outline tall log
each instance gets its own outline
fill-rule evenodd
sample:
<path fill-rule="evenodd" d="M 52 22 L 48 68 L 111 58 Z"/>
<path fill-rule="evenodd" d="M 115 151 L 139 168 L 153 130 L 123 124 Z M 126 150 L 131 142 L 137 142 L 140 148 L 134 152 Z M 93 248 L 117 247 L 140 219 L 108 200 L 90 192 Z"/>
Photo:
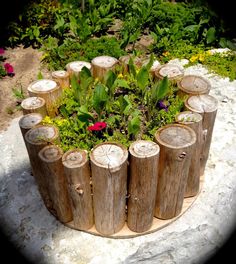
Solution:
<path fill-rule="evenodd" d="M 170 81 L 172 81 L 176 82 L 181 79 L 184 75 L 184 71 L 183 68 L 175 64 L 167 63 L 166 64 L 159 66 L 155 71 L 155 78 L 158 80 L 162 80 L 166 75 Z"/>
<path fill-rule="evenodd" d="M 42 166 L 41 170 L 43 171 L 45 178 L 47 178 L 48 189 L 50 193 L 50 196 L 52 200 L 53 208 L 55 209 L 57 218 L 62 222 L 66 223 L 72 220 L 73 218 L 70 202 L 67 186 L 67 182 L 62 162 L 62 158 L 63 152 L 58 146 L 54 145 L 49 145 L 51 146 L 46 146 L 40 150 L 38 154 L 41 161 Z"/>
<path fill-rule="evenodd" d="M 203 121 L 202 120 L 203 134 L 203 141 L 201 153 L 201 160 L 200 158 L 201 166 L 201 175 L 203 175 L 209 155 L 210 148 L 215 120 L 217 112 L 218 103 L 217 99 L 210 95 L 204 94 L 205 95 L 191 96 L 185 101 L 185 106 L 187 110 L 191 111 L 196 112 L 202 115 Z"/>
<path fill-rule="evenodd" d="M 143 232 L 148 230 L 151 226 L 153 221 L 157 187 L 159 154 L 160 148 L 155 142 L 139 140 L 132 143 L 129 148 L 130 156 L 130 165 L 129 172 L 130 174 L 128 208 L 128 217 L 127 224 L 130 229 L 135 232 Z"/>
<path fill-rule="evenodd" d="M 119 61 L 115 58 L 110 56 L 97 56 L 99 57 L 95 57 L 91 62 L 92 68 L 92 74 L 94 78 L 98 78 L 99 80 L 103 80 L 105 74 L 110 70 L 114 70 L 115 66 L 117 65 Z"/>
<path fill-rule="evenodd" d="M 55 211 L 53 207 L 52 202 L 48 188 L 47 178 L 42 170 L 42 164 L 40 159 L 38 155 L 39 151 L 44 147 L 50 144 L 57 143 L 59 142 L 59 132 L 57 128 L 51 125 L 39 125 L 32 128 L 27 132 L 25 134 L 25 140 L 26 146 L 28 153 L 33 174 L 35 178 L 39 191 L 44 202 L 46 207 L 55 215 Z"/>
<path fill-rule="evenodd" d="M 55 117 L 58 113 L 58 108 L 61 102 L 60 102 L 62 94 L 62 89 L 55 81 L 48 79 L 43 79 L 35 81 L 28 86 L 28 92 L 31 97 L 35 96 L 36 97 L 40 97 L 44 99 L 45 101 L 47 112 L 50 117 Z"/>
<path fill-rule="evenodd" d="M 119 231 L 124 225 L 126 216 L 125 212 L 127 188 L 127 163 L 128 153 L 127 149 L 120 144 L 112 143 L 100 143 L 91 152 L 90 156 L 92 173 L 93 195 L 93 200 L 95 223 L 95 227 L 100 234 L 110 235 Z"/>
<path fill-rule="evenodd" d="M 61 70 L 57 70 L 59 71 L 54 71 L 51 73 L 52 77 L 52 79 L 58 83 L 62 89 L 65 89 L 70 87 L 70 83 L 69 74 L 67 71 Z"/>
<path fill-rule="evenodd" d="M 47 114 L 46 106 L 45 101 L 43 98 L 39 97 L 29 97 L 25 99 L 21 102 L 21 105 L 23 112 L 24 115 L 32 113 L 38 113 L 42 115 L 42 117 L 45 117 Z"/>
<path fill-rule="evenodd" d="M 91 191 L 90 180 L 90 170 L 89 161 L 87 157 L 87 152 L 84 150 L 80 150 L 76 149 L 74 150 L 70 150 L 65 153 L 62 158 L 65 173 L 67 178 L 69 195 L 70 195 L 72 208 L 73 216 L 74 227 L 83 230 L 87 230 L 92 227 L 94 223 L 93 218 L 93 212 Z"/>
<path fill-rule="evenodd" d="M 201 171 L 200 168 L 200 161 L 202 146 L 202 116 L 198 113 L 193 112 L 189 111 L 185 111 L 180 113 L 176 116 L 176 121 L 177 123 L 185 125 L 193 129 L 196 134 L 196 143 L 193 152 L 188 176 L 187 183 L 185 191 L 185 197 L 189 197 L 194 196 L 199 192 L 200 182 Z"/>
<path fill-rule="evenodd" d="M 179 89 L 178 94 L 181 97 L 195 95 L 205 94 L 209 94 L 211 88 L 211 84 L 210 83 L 207 79 L 197 75 L 185 75 L 177 84 Z"/>
<path fill-rule="evenodd" d="M 35 127 L 35 126 L 40 124 L 43 118 L 41 114 L 37 113 L 30 113 L 21 117 L 19 121 L 19 125 L 22 135 L 25 141 L 25 136 L 26 132 L 30 130 L 31 128 Z"/>
<path fill-rule="evenodd" d="M 91 69 L 91 63 L 83 61 L 75 61 L 71 62 L 66 65 L 66 69 L 69 74 L 69 75 L 71 78 L 73 74 L 77 76 L 78 77 L 83 67 L 87 67 L 90 71 Z"/>
<path fill-rule="evenodd" d="M 159 144 L 160 148 L 159 169 L 155 212 L 155 216 L 162 219 L 170 219 L 180 214 L 181 213 L 187 181 L 193 150 L 196 143 L 196 134 L 192 129 L 184 125 L 178 124 L 173 124 L 171 125 L 166 125 L 156 131 L 155 136 L 155 141 Z"/>

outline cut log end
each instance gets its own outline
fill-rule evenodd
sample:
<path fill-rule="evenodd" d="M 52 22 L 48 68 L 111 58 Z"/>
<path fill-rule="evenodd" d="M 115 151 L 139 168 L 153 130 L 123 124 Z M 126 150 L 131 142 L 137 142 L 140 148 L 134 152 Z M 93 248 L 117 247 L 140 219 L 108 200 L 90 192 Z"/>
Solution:
<path fill-rule="evenodd" d="M 99 167 L 101 167 L 109 169 L 114 169 L 121 166 L 127 158 L 128 156 L 128 152 L 122 145 L 114 143 L 102 143 L 98 145 L 92 150 L 90 157 L 91 157 L 91 161 L 97 165 Z"/>
<path fill-rule="evenodd" d="M 41 144 L 44 142 L 52 142 L 56 139 L 58 138 L 59 133 L 58 129 L 54 126 L 50 125 L 40 125 L 31 129 L 26 133 L 25 138 L 29 143 L 34 144 Z"/>
<path fill-rule="evenodd" d="M 196 75 L 185 75 L 178 83 L 178 85 L 179 89 L 185 93 L 192 95 L 208 94 L 211 88 L 210 82 L 206 79 L 200 76 Z"/>
<path fill-rule="evenodd" d="M 84 67 L 88 68 L 90 71 L 91 67 L 91 63 L 83 61 L 75 61 L 68 63 L 66 66 L 66 68 L 68 72 L 70 75 L 74 73 L 75 74 L 79 74 L 79 73 L 82 69 Z"/>
<path fill-rule="evenodd" d="M 22 117 L 19 121 L 19 126 L 24 129 L 30 129 L 39 124 L 40 124 L 43 118 L 41 114 L 37 113 L 29 113 L 31 114 L 27 114 Z"/>
<path fill-rule="evenodd" d="M 190 111 L 186 111 L 179 113 L 176 117 L 176 122 L 180 123 L 181 124 L 190 124 L 200 122 L 202 120 L 202 116 L 198 113 Z"/>
<path fill-rule="evenodd" d="M 156 134 L 155 135 L 156 142 L 168 147 L 175 148 L 175 149 L 182 148 L 190 146 L 196 142 L 196 135 L 194 131 L 190 128 L 184 125 L 178 124 L 174 124 L 172 125 L 167 125 L 157 130 Z"/>
<path fill-rule="evenodd" d="M 186 100 L 185 105 L 189 110 L 200 113 L 211 112 L 213 112 L 217 110 L 218 103 L 217 99 L 210 95 L 206 94 L 203 95 L 191 96 Z"/>
<path fill-rule="evenodd" d="M 154 142 L 150 141 L 143 140 L 140 140 L 133 142 L 130 146 L 129 150 L 132 155 L 138 158 L 146 158 L 154 156 L 158 154 L 160 150 L 159 146 Z"/>
<path fill-rule="evenodd" d="M 29 93 L 43 93 L 52 91 L 56 89 L 57 89 L 58 85 L 57 84 L 54 80 L 46 79 L 43 79 L 35 81 L 33 83 L 29 85 L 28 90 Z"/>
<path fill-rule="evenodd" d="M 91 62 L 93 66 L 94 65 L 98 67 L 109 69 L 115 66 L 118 62 L 119 61 L 115 58 L 110 56 L 97 56 L 99 57 L 95 57 Z"/>
<path fill-rule="evenodd" d="M 87 161 L 87 151 L 83 150 L 74 149 L 76 150 L 71 150 L 66 152 L 63 156 L 62 159 L 63 165 L 67 168 L 77 168 L 83 166 Z"/>
<path fill-rule="evenodd" d="M 45 104 L 45 100 L 43 98 L 39 97 L 29 97 L 25 99 L 24 99 L 21 104 L 21 106 L 23 109 L 24 112 L 24 108 L 26 110 L 33 110 L 44 106 Z"/>
<path fill-rule="evenodd" d="M 166 76 L 171 80 L 177 80 L 183 77 L 184 73 L 183 69 L 179 66 L 174 64 L 170 64 L 168 63 L 158 67 L 159 68 L 155 71 L 155 75 L 158 79 L 162 79 Z"/>
<path fill-rule="evenodd" d="M 69 77 L 69 75 L 67 71 L 61 70 L 56 71 L 52 72 L 52 77 L 57 79 L 58 78 L 65 78 Z"/>
<path fill-rule="evenodd" d="M 62 157 L 63 153 L 63 151 L 57 146 L 55 145 L 45 146 L 39 153 L 39 156 L 43 161 L 48 162 L 53 162 L 57 161 Z"/>

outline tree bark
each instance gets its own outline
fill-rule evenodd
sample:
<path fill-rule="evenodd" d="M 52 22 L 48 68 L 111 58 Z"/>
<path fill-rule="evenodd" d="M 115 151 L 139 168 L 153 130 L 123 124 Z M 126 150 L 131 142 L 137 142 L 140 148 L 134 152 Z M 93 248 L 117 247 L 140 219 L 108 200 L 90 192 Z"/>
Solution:
<path fill-rule="evenodd" d="M 26 146 L 28 153 L 33 174 L 37 183 L 39 191 L 44 202 L 46 207 L 48 208 L 51 213 L 55 215 L 55 210 L 54 210 L 48 187 L 47 179 L 42 169 L 42 163 L 38 155 L 39 151 L 47 145 L 55 143 L 59 143 L 59 132 L 57 128 L 51 125 L 39 125 L 32 128 L 27 132 L 25 134 L 25 138 Z"/>
<path fill-rule="evenodd" d="M 83 150 L 76 149 L 68 151 L 63 155 L 62 160 L 64 168 L 65 173 L 67 178 L 69 194 L 70 194 L 73 215 L 73 219 L 74 227 L 83 230 L 87 230 L 92 227 L 94 223 L 93 218 L 93 212 L 91 191 L 90 178 L 90 170 L 89 161 L 87 157 L 87 152 Z"/>
<path fill-rule="evenodd" d="M 46 104 L 47 114 L 51 117 L 55 117 L 58 113 L 58 106 L 59 108 L 61 102 L 62 90 L 61 88 L 55 81 L 47 79 L 43 79 L 35 81 L 28 86 L 28 92 L 31 97 L 40 97 L 44 99 Z"/>
<path fill-rule="evenodd" d="M 196 144 L 193 151 L 190 167 L 185 192 L 185 197 L 189 197 L 194 196 L 199 192 L 200 182 L 201 171 L 200 168 L 200 161 L 202 146 L 202 116 L 198 113 L 193 112 L 189 111 L 185 111 L 180 113 L 176 116 L 176 121 L 177 123 L 185 125 L 193 129 L 196 134 Z"/>
<path fill-rule="evenodd" d="M 178 95 L 181 97 L 187 96 L 204 94 L 208 94 L 211 88 L 211 86 L 210 82 L 206 79 L 200 76 L 196 75 L 186 75 L 177 83 L 179 88 Z"/>
<path fill-rule="evenodd" d="M 38 154 L 42 165 L 41 169 L 47 179 L 48 189 L 52 200 L 53 208 L 55 209 L 57 218 L 63 223 L 67 223 L 73 219 L 71 207 L 69 197 L 67 186 L 67 182 L 62 163 L 62 158 L 63 152 L 58 146 L 54 145 L 49 145 L 51 146 L 46 146 L 40 150 Z"/>
<path fill-rule="evenodd" d="M 124 226 L 126 215 L 125 211 L 126 207 L 127 183 L 127 164 L 128 152 L 126 148 L 119 144 L 113 143 L 101 143 L 93 149 L 90 155 L 92 173 L 93 195 L 94 214 L 95 220 L 95 226 L 98 232 L 105 235 L 110 235 L 116 233 Z"/>
<path fill-rule="evenodd" d="M 70 78 L 71 78 L 73 74 L 78 77 L 83 67 L 87 67 L 90 71 L 91 69 L 91 63 L 83 61 L 74 61 L 72 62 L 71 62 L 66 65 L 66 69 L 69 74 Z"/>
<path fill-rule="evenodd" d="M 178 124 L 173 124 L 171 125 L 167 125 L 159 129 L 155 134 L 155 141 L 159 144 L 160 148 L 159 169 L 155 212 L 155 216 L 162 219 L 170 219 L 180 214 L 181 213 L 187 181 L 193 150 L 196 143 L 196 134 L 192 129 L 186 126 Z"/>
<path fill-rule="evenodd" d="M 22 110 L 23 108 L 23 113 L 24 115 L 32 113 L 38 113 L 42 115 L 42 117 L 45 117 L 47 114 L 46 106 L 45 101 L 43 98 L 39 97 L 29 97 L 25 99 L 24 99 L 21 104 Z"/>
<path fill-rule="evenodd" d="M 97 78 L 102 81 L 106 73 L 110 70 L 114 70 L 115 66 L 117 65 L 119 61 L 116 58 L 108 56 L 97 56 L 99 57 L 95 57 L 91 62 L 92 68 L 92 73 L 94 78 Z"/>
<path fill-rule="evenodd" d="M 155 142 L 140 140 L 131 144 L 129 148 L 130 156 L 130 166 L 129 170 L 130 176 L 129 188 L 128 211 L 128 219 L 127 224 L 130 229 L 135 232 L 143 232 L 148 230 L 151 226 L 153 221 L 157 188 L 158 170 L 159 152 L 160 148 Z"/>
<path fill-rule="evenodd" d="M 67 71 L 61 70 L 56 71 L 52 72 L 52 79 L 59 84 L 62 89 L 62 90 L 70 87 L 70 83 L 69 74 Z"/>
<path fill-rule="evenodd" d="M 190 96 L 185 102 L 185 106 L 187 110 L 195 112 L 201 114 L 203 119 L 202 123 L 203 131 L 203 142 L 202 146 L 200 164 L 201 162 L 201 175 L 205 174 L 204 173 L 209 154 L 212 137 L 213 130 L 216 116 L 217 112 L 218 103 L 217 99 L 210 95 L 204 94 L 206 95 Z"/>

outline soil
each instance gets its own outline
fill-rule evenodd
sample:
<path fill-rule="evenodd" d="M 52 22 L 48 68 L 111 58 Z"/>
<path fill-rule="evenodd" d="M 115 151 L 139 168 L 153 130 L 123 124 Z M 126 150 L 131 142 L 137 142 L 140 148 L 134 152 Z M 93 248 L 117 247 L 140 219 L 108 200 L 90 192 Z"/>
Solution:
<path fill-rule="evenodd" d="M 22 100 L 18 98 L 14 94 L 13 89 L 18 90 L 22 89 L 24 96 L 28 98 L 27 88 L 31 82 L 37 80 L 38 73 L 41 72 L 44 78 L 50 78 L 50 73 L 47 69 L 41 62 L 42 52 L 31 47 L 25 48 L 22 45 L 13 49 L 7 49 L 3 55 L 6 59 L 4 63 L 9 63 L 13 66 L 15 75 L 12 77 L 7 76 L 0 79 L 0 131 L 6 130 L 12 119 L 17 117 L 23 114 L 20 108 L 20 104 Z"/>

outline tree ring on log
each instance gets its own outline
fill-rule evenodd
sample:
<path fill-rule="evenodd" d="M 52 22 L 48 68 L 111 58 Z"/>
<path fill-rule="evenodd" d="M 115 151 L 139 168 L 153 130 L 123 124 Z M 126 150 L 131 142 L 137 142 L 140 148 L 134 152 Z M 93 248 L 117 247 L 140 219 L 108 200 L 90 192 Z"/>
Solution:
<path fill-rule="evenodd" d="M 24 109 L 28 110 L 32 110 L 36 109 L 45 105 L 45 101 L 43 98 L 39 97 L 36 97 L 32 96 L 34 97 L 29 97 L 23 100 L 21 104 L 21 107 Z"/>
<path fill-rule="evenodd" d="M 185 106 L 192 111 L 200 113 L 211 112 L 217 111 L 218 103 L 217 99 L 210 95 L 206 94 L 202 95 L 190 96 L 185 102 Z"/>
<path fill-rule="evenodd" d="M 29 92 L 36 93 L 46 93 L 51 92 L 57 89 L 58 87 L 57 83 L 55 81 L 48 79 L 43 79 L 35 81 L 29 85 L 28 90 Z"/>
<path fill-rule="evenodd" d="M 41 123 L 41 122 L 43 118 L 41 114 L 37 113 L 29 113 L 31 114 L 27 114 L 22 117 L 21 118 L 19 121 L 19 126 L 24 129 L 30 129 L 35 126 Z"/>
<path fill-rule="evenodd" d="M 63 154 L 63 152 L 58 146 L 54 145 L 49 145 L 51 146 L 47 146 L 42 149 L 39 153 L 40 158 L 44 161 L 49 163 L 52 162 L 58 161 L 62 156 Z"/>
<path fill-rule="evenodd" d="M 58 70 L 53 72 L 52 73 L 52 77 L 57 78 L 65 78 L 69 77 L 69 73 L 67 71 L 63 70 Z"/>
<path fill-rule="evenodd" d="M 169 63 L 167 63 L 157 68 L 156 72 L 155 70 L 155 75 L 158 79 L 162 79 L 166 76 L 167 76 L 169 80 L 177 80 L 183 77 L 184 73 L 183 68 L 177 65 Z"/>
<path fill-rule="evenodd" d="M 153 141 L 139 140 L 132 143 L 129 148 L 130 153 L 134 156 L 140 158 L 145 158 L 154 156 L 158 154 L 160 150 L 159 146 L 154 142 Z"/>
<path fill-rule="evenodd" d="M 180 123 L 181 124 L 188 124 L 197 123 L 201 121 L 202 120 L 202 116 L 198 113 L 190 111 L 183 111 L 185 112 L 180 112 L 176 117 L 176 122 Z"/>
<path fill-rule="evenodd" d="M 91 61 L 92 65 L 95 65 L 102 68 L 107 68 L 107 69 L 111 68 L 118 63 L 118 60 L 116 58 L 109 56 L 99 56 L 97 57 L 96 57 Z"/>
<path fill-rule="evenodd" d="M 87 151 L 83 150 L 75 149 L 73 150 L 68 151 L 63 155 L 62 159 L 63 165 L 67 168 L 77 168 L 83 166 L 87 161 Z"/>
<path fill-rule="evenodd" d="M 85 67 L 89 69 L 90 71 L 91 67 L 91 63 L 83 61 L 75 61 L 68 63 L 66 66 L 67 72 L 68 70 L 69 75 L 76 74 L 78 77 L 78 75 L 81 71 L 83 67 Z"/>

